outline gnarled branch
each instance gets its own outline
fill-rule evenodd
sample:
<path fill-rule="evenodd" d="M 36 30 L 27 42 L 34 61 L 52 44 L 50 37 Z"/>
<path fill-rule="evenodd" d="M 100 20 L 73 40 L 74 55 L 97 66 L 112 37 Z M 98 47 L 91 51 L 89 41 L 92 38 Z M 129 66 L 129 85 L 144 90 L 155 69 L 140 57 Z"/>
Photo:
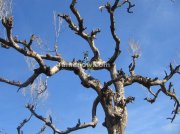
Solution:
<path fill-rule="evenodd" d="M 34 109 L 34 106 L 30 104 L 29 103 L 26 107 L 31 113 L 33 115 L 40 120 L 46 124 L 44 125 L 50 127 L 53 131 L 54 133 L 61 134 L 65 134 L 81 129 L 89 127 L 95 127 L 97 124 L 98 120 L 96 116 L 96 109 L 99 102 L 99 97 L 97 97 L 94 102 L 93 104 L 92 111 L 92 121 L 88 123 L 81 123 L 80 119 L 79 119 L 77 124 L 73 127 L 68 127 L 67 130 L 63 131 L 62 131 L 55 127 L 55 125 L 53 123 L 51 115 L 49 118 L 46 118 L 36 113 Z M 45 131 L 43 130 L 47 127 L 44 127 L 41 130 Z"/>
<path fill-rule="evenodd" d="M 75 8 L 75 6 L 77 2 L 77 0 L 72 0 L 70 7 L 70 8 L 72 12 L 75 16 L 78 22 L 78 26 L 76 26 L 76 25 L 71 19 L 68 15 L 62 14 L 58 14 L 58 16 L 62 18 L 68 23 L 70 28 L 74 31 L 80 36 L 87 41 L 91 49 L 94 54 L 94 57 L 90 60 L 92 61 L 96 61 L 100 60 L 100 54 L 98 49 L 95 45 L 94 39 L 95 39 L 96 34 L 100 32 L 100 29 L 93 30 L 91 33 L 91 34 L 86 33 L 83 31 L 87 28 L 84 27 L 84 23 L 83 19 L 80 15 L 79 11 Z"/>

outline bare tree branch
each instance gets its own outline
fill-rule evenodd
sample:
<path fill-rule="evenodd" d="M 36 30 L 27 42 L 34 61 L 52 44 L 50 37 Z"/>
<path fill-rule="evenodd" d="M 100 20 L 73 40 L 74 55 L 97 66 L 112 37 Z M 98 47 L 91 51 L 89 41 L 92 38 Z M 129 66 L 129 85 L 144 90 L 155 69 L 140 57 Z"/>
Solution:
<path fill-rule="evenodd" d="M 21 130 L 26 123 L 28 123 L 31 119 L 33 115 L 31 114 L 30 116 L 22 121 L 22 123 L 20 123 L 20 124 L 17 128 L 18 134 L 22 134 L 24 132 L 22 131 Z"/>
<path fill-rule="evenodd" d="M 44 125 L 40 130 L 40 131 L 35 134 L 42 134 L 46 129 L 46 125 Z"/>
<path fill-rule="evenodd" d="M 132 76 L 136 75 L 135 74 L 136 60 L 139 56 L 140 55 L 135 55 L 131 57 L 133 58 L 133 61 L 134 62 L 129 65 L 129 71 Z"/>
<path fill-rule="evenodd" d="M 2 44 L 0 44 L 2 47 L 7 49 L 10 48 L 10 43 L 7 41 L 1 38 L 0 39 L 0 43 Z"/>
<path fill-rule="evenodd" d="M 22 83 L 18 81 L 12 81 L 7 79 L 1 78 L 0 77 L 0 82 L 6 83 L 12 85 L 19 87 L 19 89 L 25 87 L 26 87 L 34 82 L 35 79 L 41 74 L 41 70 L 39 69 L 35 69 L 34 74 L 30 77 L 23 83 Z"/>
<path fill-rule="evenodd" d="M 59 17 L 66 21 L 70 29 L 75 32 L 78 36 L 82 37 L 88 44 L 93 53 L 93 58 L 92 56 L 87 66 L 83 66 L 83 61 L 74 59 L 71 63 L 62 58 L 60 54 L 57 53 L 57 49 L 55 48 L 56 53 L 55 55 L 47 53 L 45 55 L 41 54 L 34 50 L 32 46 L 35 39 L 35 35 L 32 35 L 28 41 L 24 40 L 24 41 L 19 40 L 18 38 L 13 36 L 13 17 L 3 17 L 2 23 L 6 30 L 7 35 L 7 39 L 0 38 L 0 45 L 5 48 L 12 48 L 19 53 L 24 56 L 31 58 L 37 62 L 38 66 L 33 73 L 25 82 L 13 81 L 4 78 L 0 78 L 0 82 L 2 82 L 19 87 L 19 89 L 26 87 L 32 84 L 36 80 L 39 75 L 43 74 L 47 76 L 52 76 L 61 71 L 62 70 L 70 71 L 77 75 L 81 81 L 82 85 L 87 88 L 91 88 L 96 91 L 98 97 L 94 100 L 92 108 L 92 120 L 87 123 L 81 123 L 80 118 L 76 125 L 63 131 L 59 130 L 55 125 L 53 121 L 51 116 L 46 118 L 36 113 L 34 105 L 29 104 L 25 107 L 32 113 L 30 114 L 34 116 L 45 124 L 38 133 L 44 132 L 47 127 L 51 128 L 54 134 L 65 134 L 81 129 L 89 127 L 94 127 L 97 125 L 98 121 L 96 114 L 97 107 L 99 103 L 101 104 L 105 113 L 105 121 L 104 126 L 108 129 L 108 133 L 114 133 L 123 134 L 126 127 L 127 121 L 127 104 L 132 103 L 135 99 L 134 97 L 130 96 L 126 98 L 124 93 L 125 87 L 131 85 L 135 83 L 142 85 L 147 88 L 147 91 L 151 94 L 153 98 L 145 98 L 148 102 L 153 103 L 157 100 L 159 93 L 163 93 L 174 101 L 174 108 L 172 112 L 172 117 L 167 119 L 174 120 L 179 111 L 180 107 L 180 103 L 176 95 L 175 90 L 172 83 L 169 83 L 170 79 L 176 74 L 180 74 L 180 65 L 174 67 L 170 63 L 170 73 L 165 72 L 166 76 L 162 80 L 157 77 L 155 78 L 150 78 L 135 74 L 136 60 L 140 55 L 135 53 L 132 56 L 133 60 L 129 67 L 129 71 L 130 75 L 128 75 L 122 70 L 124 69 L 117 70 L 115 63 L 117 59 L 121 52 L 120 46 L 121 41 L 116 32 L 115 21 L 115 11 L 120 7 L 128 3 L 127 12 L 130 13 L 134 13 L 130 10 L 135 6 L 130 0 L 123 0 L 122 2 L 119 0 L 114 0 L 114 2 L 111 6 L 110 2 L 103 6 L 98 7 L 101 11 L 104 7 L 106 9 L 109 15 L 110 21 L 110 29 L 112 37 L 115 42 L 115 49 L 113 54 L 107 62 L 102 60 L 100 56 L 100 52 L 96 46 L 95 41 L 97 34 L 101 32 L 99 28 L 93 30 L 89 33 L 85 32 L 86 28 L 84 25 L 84 21 L 76 7 L 77 0 L 71 0 L 70 8 L 77 21 L 77 24 L 71 19 L 69 15 L 63 14 L 58 14 L 58 18 Z M 95 70 L 100 70 L 104 69 L 110 73 L 110 80 L 106 82 L 102 85 L 101 81 L 86 72 L 88 69 Z M 17 128 L 19 134 L 20 134 L 21 128 L 29 121 L 31 117 L 27 118 Z M 151 89 L 155 86 L 161 88 L 156 92 Z M 49 66 L 46 61 L 50 61 L 56 64 Z M 115 89 L 109 88 L 113 84 Z M 167 83 L 170 86 L 166 87 Z M 45 90 L 38 92 L 41 93 Z M 110 66 L 106 66 L 107 63 Z M 47 88 L 47 85 L 44 87 Z"/>
<path fill-rule="evenodd" d="M 18 82 L 14 81 L 11 81 L 7 79 L 1 78 L 0 77 L 0 82 L 2 82 L 12 85 L 19 87 L 21 86 L 21 84 L 18 80 Z"/>
<path fill-rule="evenodd" d="M 94 54 L 94 57 L 90 60 L 92 61 L 96 61 L 100 60 L 100 55 L 99 51 L 95 45 L 94 41 L 96 34 L 100 32 L 100 29 L 93 30 L 91 33 L 91 34 L 86 33 L 83 31 L 87 28 L 85 27 L 84 26 L 84 21 L 82 17 L 81 17 L 79 12 L 78 11 L 75 7 L 75 6 L 77 2 L 77 0 L 72 0 L 70 7 L 70 8 L 72 12 L 75 16 L 78 22 L 78 26 L 75 25 L 75 24 L 68 15 L 60 14 L 58 16 L 64 19 L 69 25 L 69 27 L 84 39 L 87 41 L 91 49 Z"/>
<path fill-rule="evenodd" d="M 126 86 L 130 85 L 134 83 L 138 83 L 142 85 L 147 88 L 150 94 L 154 96 L 154 98 L 153 99 L 147 98 L 144 99 L 148 101 L 148 102 L 153 103 L 155 102 L 158 96 L 161 91 L 167 96 L 168 96 L 173 99 L 175 104 L 174 105 L 175 107 L 172 113 L 173 114 L 173 118 L 167 118 L 172 120 L 170 121 L 173 121 L 178 113 L 180 107 L 180 103 L 177 97 L 176 96 L 174 88 L 173 91 L 171 90 L 172 86 L 172 83 L 169 84 L 169 88 L 166 88 L 165 83 L 167 83 L 170 79 L 171 78 L 176 74 L 179 74 L 180 65 L 179 65 L 174 68 L 170 63 L 170 71 L 169 76 L 167 73 L 163 80 L 159 80 L 158 78 L 153 78 L 155 79 L 144 77 L 139 75 L 133 76 L 129 76 L 131 77 L 126 78 L 124 85 L 125 86 Z M 159 86 L 160 88 L 156 93 L 156 94 L 151 90 L 151 86 Z"/>
<path fill-rule="evenodd" d="M 115 0 L 114 4 L 111 7 L 111 4 L 109 2 L 104 6 L 101 7 L 105 7 L 107 10 L 110 16 L 110 28 L 112 36 L 116 44 L 115 50 L 113 56 L 109 59 L 108 63 L 114 63 L 115 61 L 118 57 L 121 52 L 120 47 L 120 39 L 117 35 L 116 33 L 115 22 L 115 18 L 114 13 L 117 8 L 120 7 L 126 3 L 128 3 L 128 5 L 129 5 L 127 9 L 128 13 L 132 13 L 132 11 L 130 11 L 131 8 L 135 6 L 134 4 L 133 6 L 129 0 L 125 0 L 121 3 L 120 4 L 119 0 Z"/>
<path fill-rule="evenodd" d="M 121 51 L 120 48 L 120 40 L 118 36 L 116 35 L 115 28 L 115 21 L 114 12 L 117 7 L 117 5 L 119 1 L 120 0 L 116 0 L 112 8 L 110 4 L 111 3 L 107 3 L 105 6 L 105 7 L 107 10 L 110 16 L 110 28 L 112 36 L 116 44 L 115 50 L 113 55 L 108 62 L 109 63 L 114 63 L 117 58 L 119 55 Z"/>
<path fill-rule="evenodd" d="M 96 109 L 98 102 L 99 104 L 99 100 L 97 97 L 96 100 L 94 102 L 92 110 L 92 122 L 86 123 L 81 123 L 80 119 L 79 119 L 77 124 L 73 127 L 69 128 L 71 127 L 66 128 L 68 129 L 64 131 L 61 131 L 57 128 L 55 126 L 52 121 L 52 117 L 48 118 L 46 118 L 42 116 L 37 114 L 34 109 L 34 106 L 30 104 L 29 103 L 26 107 L 32 114 L 33 115 L 40 120 L 45 123 L 46 126 L 50 127 L 53 131 L 54 133 L 63 134 L 67 134 L 74 131 L 85 128 L 90 127 L 95 127 L 98 121 L 97 117 L 96 116 Z"/>
<path fill-rule="evenodd" d="M 92 127 L 95 127 L 98 122 L 98 120 L 96 116 L 97 107 L 100 101 L 100 97 L 98 95 L 94 101 L 92 109 L 92 122 L 94 122 L 94 126 Z"/>
<path fill-rule="evenodd" d="M 155 93 L 157 94 L 152 93 L 152 91 L 148 91 L 154 96 L 153 100 L 152 98 L 147 98 L 147 97 L 144 99 L 151 103 L 154 103 L 156 100 L 158 96 L 161 91 L 161 89 L 160 89 Z"/>
<path fill-rule="evenodd" d="M 61 131 L 55 127 L 55 126 L 50 120 L 50 119 L 42 117 L 42 116 L 37 114 L 34 110 L 34 106 L 30 104 L 27 104 L 26 108 L 37 118 L 43 122 L 52 129 L 54 133 L 62 134 L 61 133 Z"/>
<path fill-rule="evenodd" d="M 25 56 L 28 56 L 34 58 L 38 63 L 42 70 L 46 70 L 47 68 L 44 63 L 42 59 L 39 54 L 34 51 L 33 52 L 30 48 L 30 51 L 28 51 L 20 47 L 15 41 L 17 41 L 17 39 L 14 40 L 12 32 L 13 22 L 13 17 L 5 17 L 2 19 L 2 23 L 6 29 L 7 33 L 7 36 L 11 47 L 12 47 L 19 52 Z M 31 40 L 30 43 L 31 45 Z M 29 47 L 31 46 L 26 46 Z"/>

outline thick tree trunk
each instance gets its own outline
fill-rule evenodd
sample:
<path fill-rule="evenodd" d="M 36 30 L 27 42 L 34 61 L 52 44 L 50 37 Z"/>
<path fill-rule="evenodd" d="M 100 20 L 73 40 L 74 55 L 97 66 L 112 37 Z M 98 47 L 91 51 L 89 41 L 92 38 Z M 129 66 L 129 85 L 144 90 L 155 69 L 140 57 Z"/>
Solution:
<path fill-rule="evenodd" d="M 123 134 L 125 133 L 125 129 L 127 124 L 127 115 L 128 117 L 127 113 L 127 109 L 125 107 L 125 113 L 124 111 L 123 117 L 124 118 L 120 119 L 116 117 L 114 117 L 106 116 L 104 126 L 107 128 L 108 134 Z"/>
<path fill-rule="evenodd" d="M 106 123 L 106 127 L 108 132 L 108 134 L 124 134 L 125 127 L 123 123 L 120 122 L 122 121 L 116 122 L 115 123 L 111 121 L 107 121 Z"/>
<path fill-rule="evenodd" d="M 126 128 L 128 115 L 127 114 L 126 100 L 124 92 L 124 83 L 121 81 L 117 81 L 119 82 L 115 82 L 114 84 L 116 91 L 117 92 L 113 92 L 113 90 L 109 89 L 108 88 L 103 90 L 101 98 L 101 103 L 105 113 L 105 121 L 103 125 L 107 128 L 108 132 L 108 134 L 124 134 L 125 128 Z M 114 67 L 110 69 L 111 73 L 111 76 L 114 81 L 117 77 L 116 74 L 117 74 L 115 65 Z"/>

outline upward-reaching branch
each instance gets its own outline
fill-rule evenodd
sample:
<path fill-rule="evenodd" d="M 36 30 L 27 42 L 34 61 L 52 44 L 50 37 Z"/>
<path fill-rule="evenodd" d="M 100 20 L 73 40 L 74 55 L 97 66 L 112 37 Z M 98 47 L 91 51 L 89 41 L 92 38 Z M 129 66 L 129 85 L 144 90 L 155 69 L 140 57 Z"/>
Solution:
<path fill-rule="evenodd" d="M 115 62 L 117 59 L 121 51 L 120 46 L 121 41 L 116 32 L 115 21 L 115 11 L 124 4 L 128 4 L 127 11 L 128 13 L 132 13 L 131 8 L 135 6 L 131 2 L 130 0 L 123 0 L 121 3 L 120 0 L 114 0 L 114 3 L 111 5 L 109 1 L 105 6 L 101 6 L 100 9 L 106 8 L 109 14 L 110 22 L 110 29 L 112 37 L 115 42 L 115 49 L 113 54 L 107 62 L 102 60 L 98 49 L 95 44 L 96 35 L 100 33 L 100 29 L 95 29 L 88 33 L 86 32 L 86 28 L 84 25 L 84 21 L 76 7 L 77 0 L 71 0 L 70 8 L 77 21 L 77 24 L 71 19 L 69 15 L 59 14 L 58 16 L 64 19 L 68 24 L 71 30 L 75 32 L 79 36 L 83 38 L 89 45 L 94 55 L 88 63 L 91 66 L 84 67 L 82 60 L 78 60 L 74 59 L 71 63 L 62 58 L 60 54 L 56 50 L 56 54 L 55 56 L 48 53 L 43 55 L 32 49 L 32 47 L 35 36 L 33 35 L 31 36 L 29 41 L 24 40 L 24 41 L 19 40 L 18 38 L 13 36 L 13 17 L 5 17 L 2 19 L 2 23 L 6 30 L 7 35 L 7 39 L 0 38 L 0 45 L 5 48 L 12 48 L 19 53 L 24 56 L 29 57 L 33 59 L 38 63 L 38 67 L 34 71 L 32 75 L 23 83 L 18 81 L 8 80 L 4 78 L 0 78 L 0 82 L 2 82 L 19 87 L 19 89 L 31 85 L 37 78 L 40 74 L 44 74 L 47 76 L 52 76 L 62 70 L 70 71 L 79 77 L 82 85 L 86 88 L 92 88 L 96 92 L 98 96 L 94 101 L 92 109 L 92 120 L 88 123 L 81 123 L 80 118 L 77 123 L 74 127 L 68 128 L 64 131 L 62 131 L 55 127 L 51 116 L 46 118 L 36 113 L 33 105 L 29 104 L 28 103 L 27 108 L 31 113 L 32 115 L 41 121 L 45 124 L 39 132 L 40 133 L 44 131 L 47 126 L 52 129 L 54 133 L 62 134 L 66 134 L 74 131 L 88 127 L 95 127 L 98 121 L 96 114 L 96 110 L 99 103 L 101 104 L 105 113 L 105 121 L 104 125 L 108 130 L 110 134 L 115 133 L 122 134 L 124 130 L 127 123 L 127 111 L 126 107 L 128 103 L 133 102 L 135 98 L 130 96 L 126 98 L 125 96 L 124 89 L 127 86 L 137 83 L 146 87 L 148 92 L 154 97 L 152 98 L 145 98 L 148 102 L 153 103 L 157 100 L 159 93 L 163 93 L 171 98 L 175 102 L 173 111 L 172 112 L 173 116 L 170 121 L 174 120 L 179 111 L 180 106 L 180 102 L 177 97 L 174 89 L 172 83 L 168 83 L 171 78 L 176 74 L 180 74 L 180 65 L 174 67 L 170 63 L 170 74 L 166 73 L 166 75 L 161 81 L 158 77 L 154 78 L 150 78 L 135 74 L 136 59 L 140 56 L 136 54 L 132 55 L 133 61 L 129 66 L 130 75 L 126 74 L 123 69 L 117 70 Z M 107 82 L 102 85 L 100 80 L 97 79 L 86 72 L 87 69 L 98 70 L 106 69 L 110 73 L 111 79 Z M 48 66 L 46 60 L 55 62 L 55 65 Z M 158 91 L 154 91 L 151 87 L 157 86 L 160 88 Z M 20 132 L 20 128 L 30 119 L 24 121 L 20 125 L 18 132 Z M 110 87 L 113 83 L 115 90 L 112 90 Z M 87 53 L 84 58 L 87 60 Z M 111 65 L 106 67 L 105 64 Z M 167 83 L 170 86 L 166 87 Z"/>
<path fill-rule="evenodd" d="M 81 17 L 79 12 L 75 7 L 75 6 L 77 2 L 77 0 L 72 0 L 70 7 L 70 8 L 72 12 L 75 16 L 78 22 L 78 26 L 76 26 L 76 25 L 71 19 L 68 15 L 61 14 L 57 15 L 62 18 L 68 23 L 70 28 L 74 31 L 80 36 L 87 41 L 91 49 L 94 54 L 94 57 L 90 60 L 93 61 L 99 61 L 100 59 L 100 54 L 98 49 L 95 45 L 94 39 L 95 39 L 96 34 L 100 32 L 100 29 L 93 30 L 90 34 L 89 34 L 84 31 L 87 28 L 85 27 L 84 26 L 84 21 L 82 17 Z"/>
<path fill-rule="evenodd" d="M 116 44 L 115 50 L 113 55 L 112 56 L 109 60 L 108 63 L 114 63 L 118 57 L 121 52 L 120 47 L 120 39 L 117 35 L 116 33 L 115 22 L 115 17 L 114 13 L 116 9 L 127 3 L 128 3 L 127 13 L 128 11 L 128 13 L 132 13 L 132 11 L 130 11 L 131 8 L 135 6 L 135 5 L 130 2 L 129 0 L 125 0 L 121 3 L 119 0 L 115 0 L 114 4 L 111 6 L 112 5 L 108 2 L 105 6 L 101 6 L 100 8 L 102 11 L 102 8 L 106 8 L 110 16 L 110 28 L 112 36 Z"/>
<path fill-rule="evenodd" d="M 115 26 L 115 19 L 114 12 L 116 8 L 117 10 L 117 7 L 119 0 L 118 0 L 116 1 L 115 1 L 114 5 L 111 7 L 110 3 L 107 3 L 105 6 L 110 16 L 110 28 L 112 36 L 116 44 L 115 50 L 113 55 L 108 62 L 109 63 L 114 63 L 117 58 L 119 55 L 121 51 L 120 50 L 120 38 L 116 35 Z"/>
<path fill-rule="evenodd" d="M 22 134 L 24 132 L 20 130 L 22 129 L 20 128 L 23 128 L 25 124 L 29 122 L 31 119 L 33 115 L 31 114 L 28 118 L 24 119 L 17 128 L 18 134 Z"/>

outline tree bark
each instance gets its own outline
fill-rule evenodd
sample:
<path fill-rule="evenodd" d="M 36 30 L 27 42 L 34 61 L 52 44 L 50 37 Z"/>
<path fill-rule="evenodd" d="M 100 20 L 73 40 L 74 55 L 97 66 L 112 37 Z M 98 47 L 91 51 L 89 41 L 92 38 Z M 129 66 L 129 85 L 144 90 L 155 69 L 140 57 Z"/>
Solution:
<path fill-rule="evenodd" d="M 116 89 L 117 89 L 115 93 L 111 90 L 109 89 L 104 90 L 101 99 L 101 103 L 105 113 L 105 121 L 103 125 L 107 128 L 108 134 L 124 134 L 125 128 L 126 128 L 128 115 L 127 113 L 126 100 L 124 93 L 124 87 L 122 83 L 123 82 L 116 82 L 115 85 Z M 113 79 L 115 79 L 114 76 Z M 113 72 L 112 74 L 114 74 Z"/>
<path fill-rule="evenodd" d="M 108 133 L 109 134 L 124 134 L 125 129 L 125 125 L 122 120 L 118 119 L 115 118 L 115 119 L 110 118 L 106 117 L 106 122 L 105 123 Z"/>
<path fill-rule="evenodd" d="M 123 115 L 123 118 L 121 119 L 117 117 L 113 117 L 107 116 L 105 117 L 105 121 L 104 126 L 107 128 L 108 134 L 123 134 L 125 133 L 125 129 L 127 124 L 127 111 L 125 108 L 125 111 Z"/>

